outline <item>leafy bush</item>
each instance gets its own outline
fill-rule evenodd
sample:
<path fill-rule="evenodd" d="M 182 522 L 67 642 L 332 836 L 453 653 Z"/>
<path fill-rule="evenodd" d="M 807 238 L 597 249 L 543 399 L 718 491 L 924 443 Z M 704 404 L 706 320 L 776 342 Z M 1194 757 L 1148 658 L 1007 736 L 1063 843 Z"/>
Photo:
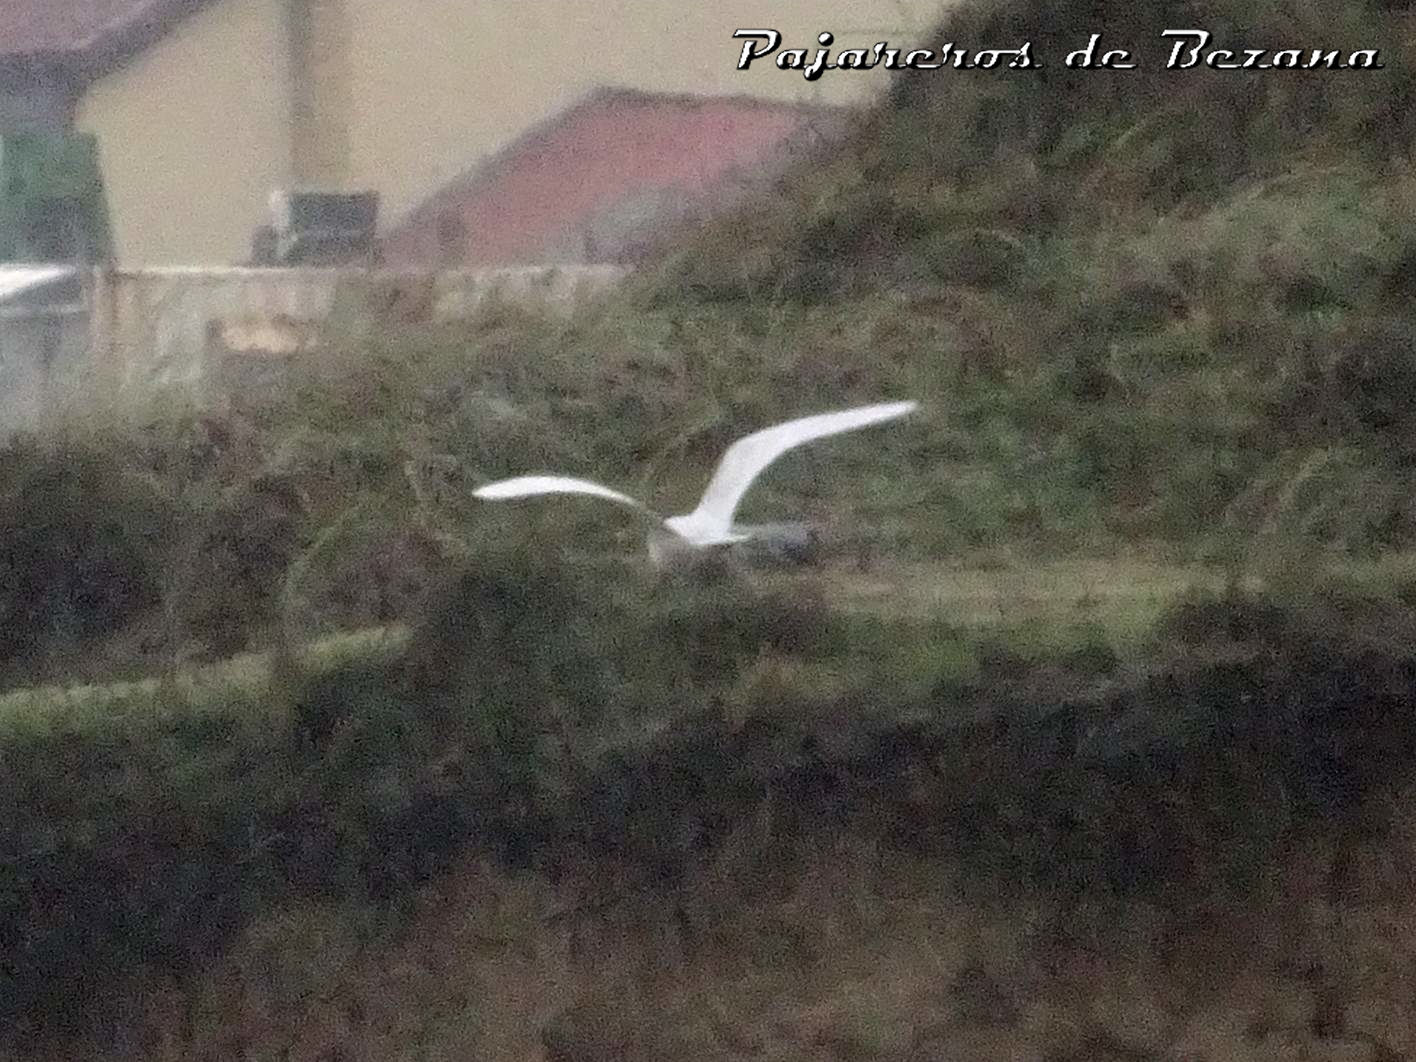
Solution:
<path fill-rule="evenodd" d="M 73 654 L 94 639 L 113 632 L 140 613 L 157 605 L 162 596 L 162 549 L 173 512 L 165 497 L 155 486 L 95 449 L 79 446 L 48 449 L 30 440 L 19 440 L 0 449 L 0 668 L 34 653 L 54 652 Z"/>
<path fill-rule="evenodd" d="M 1415 175 L 1408 157 L 1416 109 L 1409 15 L 1356 3 L 1048 4 L 1015 0 L 952 9 L 938 40 L 1029 40 L 1052 61 L 1040 71 L 899 78 L 888 101 L 763 197 L 671 249 L 614 300 L 568 319 L 500 307 L 467 324 L 414 331 L 377 329 L 294 370 L 284 394 L 223 416 L 182 414 L 13 444 L 0 453 L 0 663 L 15 681 L 161 614 L 160 656 L 236 650 L 284 618 L 292 633 L 402 618 L 416 621 L 408 652 L 308 671 L 293 663 L 253 688 L 140 687 L 88 710 L 82 698 L 0 711 L 0 1013 L 54 1013 L 146 956 L 172 961 L 217 945 L 245 915 L 301 890 L 394 901 L 468 844 L 527 861 L 580 844 L 642 860 L 669 874 L 769 791 L 815 813 L 873 800 L 895 835 L 940 839 L 1068 887 L 1153 888 L 1203 858 L 1214 819 L 1235 808 L 1224 877 L 1239 882 L 1302 809 L 1338 804 L 1410 758 L 1412 596 L 1358 600 L 1339 594 L 1191 601 L 1166 621 L 1144 659 L 1124 661 L 1091 626 L 1069 645 L 1027 648 L 1018 630 L 990 642 L 930 620 L 853 616 L 737 586 L 654 588 L 625 563 L 640 529 L 594 504 L 483 506 L 467 496 L 484 479 L 544 469 L 617 482 L 666 512 L 690 503 L 725 445 L 746 431 L 793 415 L 897 396 L 924 400 L 910 420 L 792 455 L 765 477 L 744 510 L 830 518 L 917 560 L 978 548 L 1071 549 L 1166 538 L 1197 554 L 1219 544 L 1246 563 L 1291 559 L 1298 583 L 1322 553 L 1407 549 L 1416 541 L 1410 463 Z M 1300 39 L 1348 49 L 1391 41 L 1380 78 L 1163 70 L 1159 29 L 1200 24 L 1254 48 Z M 1061 67 L 1081 24 L 1143 54 L 1142 69 L 1115 76 Z M 1153 775 L 1208 809 L 1196 822 L 1135 796 Z M 922 810 L 897 794 L 928 779 Z"/>

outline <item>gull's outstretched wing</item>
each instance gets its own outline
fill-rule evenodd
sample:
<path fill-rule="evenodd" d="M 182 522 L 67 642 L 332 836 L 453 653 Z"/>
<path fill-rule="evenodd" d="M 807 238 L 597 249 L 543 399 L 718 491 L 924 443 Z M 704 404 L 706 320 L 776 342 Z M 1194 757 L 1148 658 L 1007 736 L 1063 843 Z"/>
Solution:
<path fill-rule="evenodd" d="M 740 501 L 758 475 L 771 463 L 788 450 L 812 440 L 856 429 L 900 417 L 918 408 L 915 400 L 878 404 L 800 418 L 750 434 L 731 445 L 720 461 L 698 507 L 687 516 L 670 518 L 669 526 L 693 542 L 732 541 L 732 518 Z"/>
<path fill-rule="evenodd" d="M 590 481 L 567 477 L 534 475 L 513 478 L 484 485 L 473 492 L 474 496 L 487 500 L 501 500 L 548 494 L 582 494 L 604 498 L 631 507 L 658 518 L 640 502 L 626 495 Z"/>

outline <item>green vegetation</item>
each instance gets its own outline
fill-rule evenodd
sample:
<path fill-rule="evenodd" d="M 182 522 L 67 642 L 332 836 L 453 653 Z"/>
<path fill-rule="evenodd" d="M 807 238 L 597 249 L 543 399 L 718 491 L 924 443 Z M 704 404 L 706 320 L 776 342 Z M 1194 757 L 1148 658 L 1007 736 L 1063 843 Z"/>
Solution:
<path fill-rule="evenodd" d="M 470 889 L 462 941 L 541 940 L 558 883 L 575 881 L 588 908 L 608 889 L 645 925 L 676 904 L 688 937 L 751 950 L 757 978 L 825 968 L 801 913 L 845 903 L 810 892 L 833 868 L 827 841 L 870 849 L 875 865 L 948 860 L 959 897 L 1045 897 L 1065 931 L 1082 935 L 1118 903 L 1150 904 L 1177 918 L 1215 904 L 1341 902 L 1338 885 L 1297 885 L 1293 852 L 1321 836 L 1337 848 L 1385 845 L 1410 774 L 1415 637 L 1416 279 L 1416 56 L 1411 15 L 1357 2 L 1015 3 L 966 6 L 941 39 L 1033 42 L 1044 70 L 902 76 L 888 101 L 750 205 L 666 246 L 623 293 L 567 319 L 496 306 L 458 327 L 377 326 L 293 366 L 278 395 L 238 394 L 216 410 L 116 408 L 0 451 L 0 888 L 0 1024 L 39 1039 L 116 1021 L 126 987 L 177 977 L 195 1027 L 258 1012 L 270 1027 L 300 1028 L 325 980 L 341 982 L 427 925 L 428 890 Z M 638 564 L 639 530 L 596 505 L 476 505 L 468 489 L 486 478 L 545 468 L 619 483 L 669 512 L 687 503 L 725 444 L 745 429 L 800 413 L 909 395 L 926 407 L 906 422 L 793 453 L 754 492 L 743 515 L 827 517 L 836 551 L 822 570 L 705 587 L 650 584 Z M 1246 46 L 1382 47 L 1384 71 L 1165 71 L 1159 30 L 1201 24 Z M 905 1057 L 892 1029 L 905 1003 L 861 992 L 830 1021 L 850 1057 Z M 429 1042 L 511 1058 L 490 1010 L 463 999 L 431 1004 Z M 1066 71 L 1055 59 L 1084 42 L 1088 25 L 1143 56 L 1135 72 Z M 208 996 L 223 977 L 267 993 L 284 1011 Z M 263 1034 L 216 1044 L 198 1027 L 186 1046 L 237 1057 Z M 599 1004 L 584 1000 L 546 1033 L 570 1038 Z M 624 974 L 647 1008 L 670 997 Z M 1111 1049 L 1079 1033 L 1072 1058 Z"/>
<path fill-rule="evenodd" d="M 1295 837 L 1356 815 L 1398 781 L 1411 753 L 1408 677 L 1416 665 L 1416 619 L 1410 585 L 1360 593 L 1337 584 L 1279 597 L 1197 591 L 1165 613 L 1149 638 L 1116 640 L 1084 613 L 1068 624 L 968 627 L 840 609 L 742 586 L 669 591 L 624 576 L 506 551 L 475 562 L 408 636 L 318 645 L 298 661 L 254 658 L 168 680 L 76 694 L 14 693 L 3 704 L 3 798 L 11 813 L 0 830 L 6 965 L 0 997 L 12 1029 L 37 1033 L 114 1021 L 112 986 L 201 967 L 276 910 L 295 911 L 297 934 L 262 945 L 278 965 L 293 962 L 310 912 L 326 909 L 335 943 L 307 958 L 306 982 L 347 950 L 371 955 L 416 922 L 419 896 L 474 852 L 551 880 L 611 866 L 622 891 L 678 889 L 766 814 L 774 832 L 754 861 L 830 828 L 877 848 L 881 860 L 946 851 L 964 864 L 959 886 L 972 903 L 991 890 L 1162 903 L 1236 902 L 1270 887 L 1272 870 Z"/>

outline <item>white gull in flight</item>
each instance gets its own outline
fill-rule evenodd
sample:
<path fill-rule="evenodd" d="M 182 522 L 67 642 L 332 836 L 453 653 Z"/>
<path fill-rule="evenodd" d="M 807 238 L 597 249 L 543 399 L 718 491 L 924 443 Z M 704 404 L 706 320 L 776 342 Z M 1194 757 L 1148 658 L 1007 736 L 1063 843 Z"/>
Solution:
<path fill-rule="evenodd" d="M 664 518 L 635 499 L 597 483 L 575 478 L 545 475 L 524 476 L 490 483 L 474 491 L 476 497 L 487 500 L 500 500 L 547 494 L 582 494 L 604 498 L 632 508 L 654 519 L 656 527 L 648 542 L 650 560 L 661 569 L 709 548 L 745 541 L 752 536 L 732 524 L 739 503 L 759 474 L 782 454 L 808 441 L 849 431 L 901 417 L 919 407 L 914 400 L 878 404 L 807 416 L 763 429 L 737 440 L 724 453 L 698 506 L 688 514 Z"/>

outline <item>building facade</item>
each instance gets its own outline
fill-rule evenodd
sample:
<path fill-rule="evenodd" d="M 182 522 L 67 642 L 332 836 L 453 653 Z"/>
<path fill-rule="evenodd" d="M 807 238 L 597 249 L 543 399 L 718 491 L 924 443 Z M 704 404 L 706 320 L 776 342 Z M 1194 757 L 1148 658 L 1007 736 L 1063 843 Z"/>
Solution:
<path fill-rule="evenodd" d="M 426 197 L 385 233 L 382 253 L 388 264 L 491 267 L 538 264 L 597 263 L 633 264 L 677 225 L 692 224 L 724 209 L 757 184 L 777 176 L 796 156 L 834 137 L 845 117 L 841 109 L 739 96 L 655 93 L 623 89 L 598 89 L 536 125 L 490 159 Z"/>
<path fill-rule="evenodd" d="M 788 47 L 816 49 L 818 33 L 832 31 L 839 45 L 920 40 L 937 13 L 938 0 L 726 0 L 711 4 L 672 4 L 659 0 L 607 0 L 591 5 L 564 0 L 193 0 L 0 0 L 0 130 L 75 128 L 98 136 L 119 262 L 126 264 L 234 262 L 248 258 L 253 231 L 267 220 L 271 190 L 294 187 L 379 192 L 383 221 L 394 228 L 427 196 L 497 153 L 545 116 L 570 107 L 602 85 L 654 92 L 756 96 L 771 100 L 843 104 L 865 100 L 885 86 L 885 71 L 833 71 L 814 81 L 760 62 L 740 72 L 738 28 L 776 28 Z"/>

